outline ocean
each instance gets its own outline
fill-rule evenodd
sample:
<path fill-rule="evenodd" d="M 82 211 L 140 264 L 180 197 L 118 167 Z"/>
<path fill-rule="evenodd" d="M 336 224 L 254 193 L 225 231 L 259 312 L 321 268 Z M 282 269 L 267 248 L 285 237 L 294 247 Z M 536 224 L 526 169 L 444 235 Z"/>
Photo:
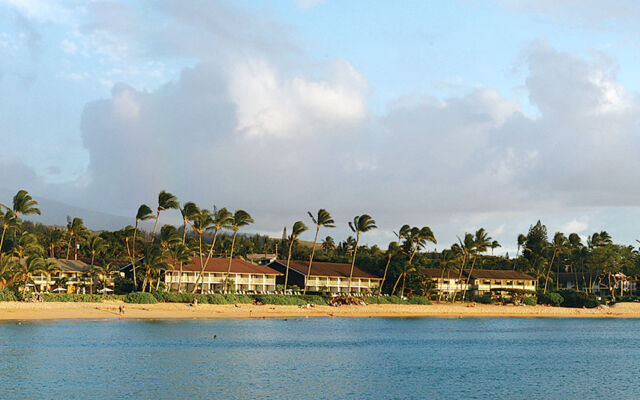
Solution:
<path fill-rule="evenodd" d="M 375 318 L 341 319 L 322 318 L 316 319 L 186 320 L 92 320 L 0 323 L 0 399 L 70 399 L 93 398 L 118 399 L 248 399 L 523 399 L 538 398 L 553 399 L 640 398 L 640 386 L 637 379 L 640 362 L 640 319 L 557 319 L 467 318 L 459 319 L 425 318 L 405 319 Z"/>

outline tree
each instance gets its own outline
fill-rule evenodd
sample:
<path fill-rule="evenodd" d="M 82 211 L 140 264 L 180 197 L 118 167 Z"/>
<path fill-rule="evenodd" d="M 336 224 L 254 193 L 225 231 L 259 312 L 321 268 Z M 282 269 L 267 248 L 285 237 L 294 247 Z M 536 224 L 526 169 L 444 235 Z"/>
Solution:
<path fill-rule="evenodd" d="M 234 248 L 237 234 L 240 228 L 248 225 L 254 222 L 253 218 L 251 217 L 249 213 L 243 210 L 236 210 L 234 214 L 232 219 L 230 219 L 229 224 L 234 233 L 233 232 L 233 237 L 230 251 L 228 267 L 227 273 L 225 279 L 225 283 L 228 284 L 228 280 L 231 270 L 233 255 Z"/>
<path fill-rule="evenodd" d="M 13 207 L 12 209 L 16 217 L 19 217 L 21 213 L 25 215 L 30 215 L 34 214 L 41 215 L 41 212 L 39 208 L 37 208 L 38 202 L 31 197 L 26 190 L 19 190 L 13 198 Z"/>
<path fill-rule="evenodd" d="M 191 227 L 194 231 L 198 237 L 198 254 L 201 266 L 205 265 L 204 264 L 202 245 L 202 237 L 204 233 L 212 227 L 213 223 L 212 213 L 205 209 L 201 209 L 203 210 L 198 210 L 198 212 L 192 215 Z M 193 292 L 195 293 L 197 287 L 197 283 L 194 284 Z"/>
<path fill-rule="evenodd" d="M 158 198 L 158 204 L 154 227 L 152 235 L 152 242 L 155 242 L 155 237 L 156 231 L 158 224 L 160 212 L 170 209 L 180 209 L 179 203 L 176 197 L 172 194 L 163 190 L 159 193 Z"/>
<path fill-rule="evenodd" d="M 94 262 L 95 260 L 95 256 L 101 254 L 107 249 L 107 245 L 103 238 L 99 236 L 93 236 L 89 241 L 88 246 L 91 257 L 90 270 L 93 271 L 95 266 Z M 90 294 L 93 294 L 93 276 L 94 275 L 90 274 Z"/>
<path fill-rule="evenodd" d="M 4 212 L 0 211 L 0 223 L 2 226 L 2 233 L 0 239 L 0 259 L 2 254 L 2 250 L 6 233 L 11 230 L 15 232 L 15 231 L 19 229 L 20 225 L 20 221 L 12 209 L 8 209 Z"/>
<path fill-rule="evenodd" d="M 136 240 L 139 223 L 146 220 L 153 218 L 153 213 L 149 206 L 142 204 L 138 209 L 136 214 L 135 223 L 133 234 L 132 253 L 131 259 L 134 288 L 134 290 L 137 290 L 137 286 L 136 263 L 137 259 L 136 252 Z"/>
<path fill-rule="evenodd" d="M 77 246 L 78 239 L 82 239 L 86 237 L 89 233 L 87 229 L 84 224 L 82 219 L 78 217 L 70 218 L 72 217 L 67 216 L 67 232 L 69 236 L 66 257 L 68 261 L 72 240 Z"/>
<path fill-rule="evenodd" d="M 332 217 L 329 212 L 324 209 L 320 209 L 317 213 L 317 217 L 314 217 L 312 213 L 308 210 L 308 215 L 316 226 L 316 231 L 312 251 L 310 256 L 307 274 L 307 280 L 311 273 L 312 264 L 315 252 L 318 235 L 321 227 L 331 228 L 335 227 L 334 221 Z M 307 287 L 306 283 L 303 291 L 305 295 L 306 293 Z"/>
<path fill-rule="evenodd" d="M 167 254 L 171 260 L 175 263 L 179 264 L 179 268 L 178 283 L 177 291 L 180 292 L 181 290 L 181 279 L 183 271 L 183 266 L 193 264 L 191 253 L 189 249 L 185 244 L 179 243 L 168 250 Z"/>
<path fill-rule="evenodd" d="M 559 253 L 563 253 L 567 247 L 568 241 L 564 234 L 560 232 L 556 232 L 554 236 L 553 243 L 552 242 L 553 249 L 551 261 L 545 277 L 544 293 L 546 294 L 547 288 L 550 272 L 552 268 L 556 257 Z M 556 277 L 556 283 L 557 281 L 557 275 Z"/>
<path fill-rule="evenodd" d="M 452 298 L 452 302 L 455 301 L 458 290 L 466 290 L 462 287 L 463 277 L 463 273 L 466 265 L 475 249 L 475 243 L 473 234 L 465 232 L 464 240 L 457 236 L 459 244 L 453 249 L 458 249 L 462 254 L 462 260 L 458 278 L 456 282 L 456 286 Z"/>
<path fill-rule="evenodd" d="M 388 248 L 386 253 L 387 257 L 386 265 L 385 266 L 382 280 L 379 287 L 379 293 L 377 294 L 381 295 L 382 293 L 383 286 L 385 282 L 391 260 L 400 250 L 400 249 L 397 242 L 393 241 L 389 243 Z"/>
<path fill-rule="evenodd" d="M 195 283 L 193 291 L 195 292 L 199 280 L 203 280 L 203 274 L 208 263 L 213 254 L 216 241 L 218 233 L 221 229 L 230 227 L 233 219 L 233 215 L 226 208 L 222 208 L 218 210 L 215 205 L 213 209 L 212 219 L 212 223 L 214 231 L 214 235 L 212 241 L 206 260 L 204 264 L 201 263 L 201 270 L 199 275 Z"/>
<path fill-rule="evenodd" d="M 491 249 L 491 254 L 493 257 L 494 253 L 494 249 L 501 247 L 501 246 L 497 240 L 494 240 L 489 246 Z"/>
<path fill-rule="evenodd" d="M 107 287 L 108 285 L 109 278 L 119 272 L 119 267 L 110 262 L 105 262 L 99 269 L 100 276 L 102 279 L 102 283 L 103 289 Z"/>
<path fill-rule="evenodd" d="M 377 228 L 375 220 L 372 219 L 372 217 L 366 214 L 354 217 L 353 223 L 350 220 L 349 225 L 350 229 L 356 234 L 356 240 L 350 271 L 348 290 L 349 294 L 351 291 L 353 271 L 357 254 L 358 249 L 358 245 L 361 233 L 370 231 Z"/>
<path fill-rule="evenodd" d="M 187 225 L 191 219 L 199 210 L 196 204 L 192 202 L 186 202 L 180 209 L 181 214 L 183 219 L 183 231 L 182 244 L 185 244 L 186 240 Z"/>
<path fill-rule="evenodd" d="M 50 283 L 52 279 L 52 275 L 59 272 L 60 270 L 59 264 L 54 260 L 50 259 L 51 260 L 43 260 L 42 271 L 45 274 L 46 278 L 46 284 L 47 290 L 49 293 L 51 289 L 50 284 Z"/>
<path fill-rule="evenodd" d="M 24 289 L 23 294 L 26 294 L 29 284 L 35 285 L 33 278 L 34 274 L 44 273 L 44 269 L 45 265 L 44 260 L 40 255 L 31 255 L 23 262 L 19 262 L 18 260 L 14 260 L 13 267 L 14 265 L 14 274 L 13 279 L 17 282 L 22 282 Z"/>
<path fill-rule="evenodd" d="M 149 282 L 149 286 L 151 290 L 151 284 L 149 281 L 152 275 L 153 274 L 160 270 L 165 270 L 170 268 L 169 264 L 163 261 L 163 256 L 161 248 L 157 244 L 150 243 L 146 244 L 143 252 L 144 256 L 142 264 L 142 268 L 144 269 L 145 275 L 142 286 L 142 291 L 144 292 L 148 281 Z"/>
<path fill-rule="evenodd" d="M 513 266 L 514 270 L 516 270 L 516 266 L 518 258 L 518 255 L 520 251 L 520 248 L 525 244 L 526 240 L 526 236 L 522 234 L 519 234 L 517 238 L 517 250 Z"/>
<path fill-rule="evenodd" d="M 58 228 L 52 228 L 54 229 L 49 229 L 46 233 L 44 237 L 49 251 L 49 257 L 54 258 L 55 256 L 55 251 L 56 247 L 64 245 L 64 231 Z"/>
<path fill-rule="evenodd" d="M 463 291 L 462 301 L 464 301 L 466 297 L 466 293 L 477 258 L 478 254 L 485 252 L 492 242 L 492 238 L 488 236 L 484 228 L 481 228 L 476 231 L 473 243 L 474 243 L 474 255 L 472 264 L 466 281 L 466 285 Z"/>
<path fill-rule="evenodd" d="M 328 252 L 332 250 L 336 247 L 334 239 L 330 236 L 327 236 L 323 241 L 321 247 L 322 245 L 322 249 L 326 252 Z"/>
<path fill-rule="evenodd" d="M 288 281 L 289 269 L 292 252 L 293 245 L 299 235 L 308 229 L 306 225 L 301 221 L 296 221 L 293 226 L 291 234 L 289 238 L 289 248 L 287 260 L 285 277 L 284 286 L 284 290 L 286 294 Z"/>
<path fill-rule="evenodd" d="M 404 264 L 403 271 L 396 281 L 392 290 L 394 293 L 401 277 L 403 281 L 401 292 L 401 296 L 404 296 L 407 272 L 415 270 L 412 267 L 412 263 L 415 256 L 421 249 L 425 247 L 427 242 L 437 243 L 434 235 L 431 229 L 425 226 L 424 228 L 413 227 L 408 230 L 404 229 L 406 225 L 399 231 L 405 231 L 396 235 L 399 237 L 404 237 L 404 241 L 402 245 L 403 252 L 408 256 L 408 262 Z"/>

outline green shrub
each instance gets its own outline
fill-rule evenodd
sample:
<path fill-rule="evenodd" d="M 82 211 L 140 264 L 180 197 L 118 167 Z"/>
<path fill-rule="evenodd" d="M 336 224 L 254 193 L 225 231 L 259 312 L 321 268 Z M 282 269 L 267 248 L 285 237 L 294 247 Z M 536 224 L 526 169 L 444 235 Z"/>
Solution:
<path fill-rule="evenodd" d="M 127 294 L 124 298 L 125 303 L 143 304 L 153 304 L 157 303 L 156 296 L 155 298 L 153 294 L 145 292 L 135 292 Z"/>
<path fill-rule="evenodd" d="M 44 302 L 86 302 L 93 303 L 102 302 L 102 295 L 97 294 L 65 293 L 43 293 L 42 298 Z"/>
<path fill-rule="evenodd" d="M 554 292 L 548 292 L 550 293 L 543 294 L 538 297 L 538 303 L 541 304 L 546 304 L 551 305 L 555 307 L 562 305 L 565 299 L 564 298 L 561 294 Z"/>
<path fill-rule="evenodd" d="M 422 296 L 413 296 L 408 298 L 407 303 L 411 304 L 422 305 L 428 305 L 433 304 L 426 297 Z"/>
<path fill-rule="evenodd" d="M 522 299 L 522 303 L 529 306 L 535 306 L 537 303 L 537 296 L 533 295 L 534 296 L 529 296 L 525 297 Z"/>
<path fill-rule="evenodd" d="M 565 299 L 561 305 L 565 307 L 580 308 L 584 307 L 588 308 L 592 308 L 596 307 L 600 304 L 594 295 L 588 295 L 583 292 L 579 292 L 574 290 L 563 290 L 558 293 Z"/>
<path fill-rule="evenodd" d="M 472 300 L 472 301 L 483 304 L 493 304 L 494 302 L 494 300 L 491 294 L 489 293 L 479 296 L 475 296 Z"/>
<path fill-rule="evenodd" d="M 9 289 L 0 289 L 0 302 L 3 301 L 17 301 L 18 297 L 15 292 Z"/>
<path fill-rule="evenodd" d="M 397 296 L 368 296 L 363 298 L 366 303 L 371 304 L 403 304 L 406 302 Z"/>

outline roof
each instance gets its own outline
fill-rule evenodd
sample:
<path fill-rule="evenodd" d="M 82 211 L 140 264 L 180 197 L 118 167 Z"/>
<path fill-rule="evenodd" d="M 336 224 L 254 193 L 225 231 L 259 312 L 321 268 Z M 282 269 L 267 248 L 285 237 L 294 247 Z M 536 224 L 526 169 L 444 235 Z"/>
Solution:
<path fill-rule="evenodd" d="M 311 276 L 350 277 L 351 264 L 342 263 L 322 262 L 315 261 L 312 263 Z M 304 275 L 306 275 L 308 271 L 308 261 L 292 260 L 290 262 L 290 268 L 295 270 Z M 361 269 L 357 266 L 353 266 L 353 278 L 360 278 L 383 279 L 380 277 L 372 274 Z M 286 267 L 286 261 L 282 260 L 277 260 L 277 262 Z"/>
<path fill-rule="evenodd" d="M 50 258 L 47 260 L 55 261 L 58 265 L 59 269 L 64 272 L 85 272 L 89 270 L 91 266 L 80 260 L 70 260 Z"/>
<path fill-rule="evenodd" d="M 131 263 L 131 261 L 127 259 L 113 259 L 95 258 L 94 261 L 94 265 L 98 266 L 102 266 L 107 263 L 110 263 L 118 267 L 123 267 Z M 91 259 L 87 257 L 78 257 L 78 260 L 82 261 L 87 264 L 90 265 L 91 263 Z"/>
<path fill-rule="evenodd" d="M 234 258 L 231 264 L 231 273 L 257 274 L 278 275 L 283 275 L 276 270 L 265 265 L 256 265 L 243 260 Z M 205 272 L 227 272 L 229 265 L 229 258 L 210 258 L 208 262 L 206 262 L 206 257 L 203 257 L 202 261 L 207 263 L 206 264 Z M 200 272 L 202 268 L 201 266 L 200 257 L 192 257 L 193 264 L 183 265 L 182 269 L 183 271 Z M 171 262 L 173 263 L 175 269 L 179 269 L 179 264 Z"/>
<path fill-rule="evenodd" d="M 563 283 L 570 282 L 576 282 L 576 276 L 578 280 L 582 285 L 583 280 L 587 282 L 592 281 L 597 281 L 599 277 L 595 274 L 578 272 L 579 273 L 569 272 L 559 272 L 556 277 L 558 281 Z"/>
<path fill-rule="evenodd" d="M 443 276 L 443 270 L 438 268 L 425 268 L 421 270 L 421 271 L 430 277 L 435 278 L 442 278 Z M 444 273 L 444 278 L 458 279 L 460 275 L 460 274 L 459 270 L 446 270 Z"/>
<path fill-rule="evenodd" d="M 496 270 L 478 269 L 474 269 L 471 275 L 471 279 L 502 279 L 525 280 L 534 280 L 536 279 L 526 274 L 519 271 L 509 270 Z M 465 270 L 465 275 L 469 275 L 469 270 Z"/>

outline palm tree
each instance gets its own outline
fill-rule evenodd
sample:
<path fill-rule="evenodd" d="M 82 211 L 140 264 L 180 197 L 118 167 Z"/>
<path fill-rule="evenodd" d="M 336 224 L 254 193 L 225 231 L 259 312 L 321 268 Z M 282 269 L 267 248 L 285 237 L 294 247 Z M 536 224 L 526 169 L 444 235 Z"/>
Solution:
<path fill-rule="evenodd" d="M 389 243 L 387 251 L 387 260 L 383 275 L 383 278 L 380 284 L 379 289 L 379 293 L 377 294 L 381 295 L 382 293 L 383 286 L 385 282 L 392 257 L 398 253 L 400 249 L 397 242 L 393 241 Z"/>
<path fill-rule="evenodd" d="M 37 236 L 34 234 L 26 232 L 22 232 L 14 244 L 13 249 L 13 254 L 18 260 L 20 263 L 24 257 L 34 256 L 43 257 L 44 249 L 39 245 Z"/>
<path fill-rule="evenodd" d="M 330 228 L 335 227 L 334 221 L 332 217 L 329 212 L 324 209 L 320 209 L 317 214 L 317 217 L 314 217 L 312 213 L 308 212 L 309 217 L 311 218 L 313 222 L 316 226 L 316 232 L 313 246 L 312 251 L 310 257 L 307 275 L 307 280 L 311 273 L 311 269 L 315 251 L 318 236 L 320 228 L 323 227 Z M 303 293 L 306 294 L 307 286 L 305 282 Z"/>
<path fill-rule="evenodd" d="M 228 284 L 228 279 L 230 274 L 234 248 L 236 238 L 239 228 L 246 226 L 254 222 L 252 218 L 249 213 L 243 210 L 236 210 L 234 214 L 232 219 L 230 219 L 229 224 L 230 227 L 234 232 L 230 251 L 228 267 L 227 273 L 225 279 L 225 284 Z"/>
<path fill-rule="evenodd" d="M 335 243 L 334 239 L 330 236 L 327 236 L 322 243 L 322 249 L 326 252 L 328 252 L 334 249 L 335 249 Z"/>
<path fill-rule="evenodd" d="M 0 257 L 1 255 L 5 236 L 8 231 L 12 230 L 15 232 L 20 227 L 21 223 L 17 216 L 12 210 L 7 208 L 6 212 L 0 211 L 0 223 L 3 229 L 2 234 L 0 238 Z"/>
<path fill-rule="evenodd" d="M 289 249 L 288 253 L 286 269 L 284 287 L 285 294 L 287 289 L 289 269 L 292 252 L 293 245 L 299 235 L 308 229 L 306 225 L 301 221 L 296 221 L 293 226 L 291 234 L 289 238 Z"/>
<path fill-rule="evenodd" d="M 453 294 L 452 298 L 452 302 L 454 302 L 458 291 L 459 285 L 461 290 L 465 290 L 460 286 L 463 280 L 462 276 L 466 265 L 471 256 L 474 251 L 475 246 L 473 234 L 466 232 L 465 231 L 464 240 L 458 237 L 458 243 L 457 248 L 462 254 L 462 261 L 459 273 L 458 279 L 456 282 L 456 287 Z"/>
<path fill-rule="evenodd" d="M 107 244 L 105 240 L 99 236 L 93 236 L 89 241 L 88 245 L 91 256 L 90 271 L 94 271 L 94 266 L 95 256 L 104 252 L 107 248 Z M 93 275 L 90 274 L 90 294 L 93 294 Z"/>
<path fill-rule="evenodd" d="M 100 267 L 99 268 L 99 272 L 100 276 L 102 279 L 102 283 L 103 289 L 107 287 L 109 282 L 109 278 L 119 272 L 119 267 L 110 262 L 106 262 Z"/>
<path fill-rule="evenodd" d="M 41 215 L 40 209 L 36 207 L 39 203 L 31 197 L 26 190 L 19 190 L 13 198 L 13 206 L 12 210 L 17 218 L 20 214 L 29 215 L 34 214 Z"/>
<path fill-rule="evenodd" d="M 33 276 L 34 274 L 43 273 L 45 265 L 44 259 L 38 255 L 31 255 L 24 262 L 20 262 L 14 259 L 14 274 L 13 279 L 17 282 L 22 282 L 24 286 L 23 294 L 26 294 L 27 289 L 29 284 L 34 285 Z"/>
<path fill-rule="evenodd" d="M 484 228 L 480 228 L 475 232 L 475 236 L 473 240 L 474 248 L 474 253 L 473 262 L 470 269 L 469 274 L 466 281 L 466 286 L 463 291 L 462 301 L 464 301 L 466 297 L 466 294 L 473 270 L 479 254 L 485 252 L 492 242 L 492 238 L 487 234 Z"/>
<path fill-rule="evenodd" d="M 394 293 L 401 277 L 403 281 L 401 292 L 401 296 L 404 296 L 404 291 L 406 282 L 406 278 L 408 271 L 413 270 L 411 267 L 413 259 L 420 250 L 425 247 L 427 242 L 437 243 L 434 235 L 432 231 L 429 227 L 418 228 L 414 227 L 407 230 L 404 225 L 401 229 L 401 233 L 397 234 L 398 237 L 404 237 L 405 241 L 403 244 L 404 251 L 409 257 L 408 261 L 404 266 L 402 274 L 398 276 L 391 293 Z"/>
<path fill-rule="evenodd" d="M 493 257 L 494 253 L 494 249 L 497 248 L 501 247 L 501 246 L 497 240 L 494 240 L 489 246 L 491 249 L 491 254 Z"/>
<path fill-rule="evenodd" d="M 195 203 L 191 202 L 186 202 L 180 210 L 183 220 L 183 233 L 182 244 L 185 244 L 186 240 L 187 225 L 193 216 L 199 212 L 199 209 Z"/>
<path fill-rule="evenodd" d="M 190 250 L 185 244 L 179 243 L 168 250 L 167 254 L 170 259 L 174 261 L 174 263 L 179 263 L 179 267 L 178 284 L 177 291 L 180 292 L 181 290 L 181 279 L 184 265 L 189 265 L 193 263 Z"/>
<path fill-rule="evenodd" d="M 74 244 L 77 244 L 78 239 L 82 239 L 88 235 L 88 231 L 84 224 L 82 219 L 78 217 L 70 218 L 72 217 L 67 216 L 67 231 L 69 236 L 66 257 L 68 261 L 69 257 L 72 239 L 74 242 Z"/>
<path fill-rule="evenodd" d="M 348 292 L 349 293 L 351 292 L 352 280 L 353 271 L 357 254 L 358 249 L 358 245 L 361 233 L 370 231 L 377 228 L 375 220 L 372 219 L 372 217 L 366 214 L 354 217 L 353 223 L 350 220 L 349 225 L 350 229 L 356 234 L 356 241 L 351 266 L 349 279 Z"/>
<path fill-rule="evenodd" d="M 214 206 L 212 217 L 212 222 L 214 231 L 214 235 L 212 241 L 208 255 L 204 264 L 201 263 L 201 270 L 199 275 L 195 283 L 193 291 L 195 292 L 199 280 L 203 279 L 203 275 L 207 265 L 214 252 L 214 248 L 219 230 L 225 228 L 229 228 L 232 222 L 233 216 L 226 208 L 222 208 L 218 210 L 216 206 Z M 201 286 L 203 283 L 201 281 Z"/>
<path fill-rule="evenodd" d="M 172 194 L 163 190 L 159 193 L 158 200 L 158 205 L 157 210 L 154 227 L 152 235 L 152 242 L 155 241 L 155 235 L 158 224 L 160 212 L 170 209 L 180 209 L 179 203 L 176 197 Z"/>
<path fill-rule="evenodd" d="M 518 244 L 516 255 L 515 257 L 513 266 L 514 270 L 516 269 L 517 259 L 518 261 L 518 256 L 520 249 L 525 243 L 527 238 L 526 237 L 524 234 L 519 234 L 517 238 L 517 246 Z"/>
<path fill-rule="evenodd" d="M 548 281 L 549 279 L 549 275 L 556 257 L 560 253 L 565 251 L 568 241 L 564 234 L 560 232 L 556 232 L 554 236 L 553 243 L 552 242 L 553 248 L 552 258 L 547 271 L 545 278 L 545 284 L 543 293 L 546 294 Z M 556 280 L 557 282 L 557 275 Z"/>
<path fill-rule="evenodd" d="M 49 251 L 49 257 L 54 258 L 55 256 L 55 248 L 59 246 L 63 246 L 64 242 L 64 230 L 57 228 L 52 228 L 47 231 L 45 236 L 45 240 Z"/>
<path fill-rule="evenodd" d="M 138 209 L 136 214 L 134 230 L 133 234 L 132 253 L 131 261 L 132 265 L 133 280 L 134 286 L 134 290 L 137 290 L 136 265 L 136 238 L 137 234 L 138 226 L 141 221 L 147 220 L 153 218 L 153 213 L 149 206 L 142 204 Z"/>
<path fill-rule="evenodd" d="M 200 260 L 200 264 L 203 265 L 204 263 L 203 257 L 202 242 L 202 237 L 204 233 L 212 227 L 213 223 L 213 219 L 211 214 L 208 210 L 204 209 L 198 209 L 198 212 L 191 216 L 192 219 L 190 225 L 193 230 L 198 236 L 198 255 Z M 195 293 L 198 284 L 194 284 L 193 293 Z"/>
<path fill-rule="evenodd" d="M 142 264 L 142 268 L 144 268 L 145 273 L 145 277 L 143 281 L 142 290 L 144 292 L 147 284 L 153 273 L 159 270 L 165 270 L 170 268 L 168 264 L 163 259 L 163 255 L 161 249 L 158 245 L 151 243 L 145 245 L 144 252 L 143 251 L 144 256 Z M 151 291 L 151 283 L 149 286 Z"/>
<path fill-rule="evenodd" d="M 46 278 L 46 284 L 47 290 L 49 293 L 51 289 L 50 284 L 50 283 L 52 279 L 52 275 L 60 271 L 60 267 L 59 264 L 54 260 L 50 259 L 48 260 L 44 260 L 44 262 L 42 268 L 42 272 L 45 274 Z"/>

